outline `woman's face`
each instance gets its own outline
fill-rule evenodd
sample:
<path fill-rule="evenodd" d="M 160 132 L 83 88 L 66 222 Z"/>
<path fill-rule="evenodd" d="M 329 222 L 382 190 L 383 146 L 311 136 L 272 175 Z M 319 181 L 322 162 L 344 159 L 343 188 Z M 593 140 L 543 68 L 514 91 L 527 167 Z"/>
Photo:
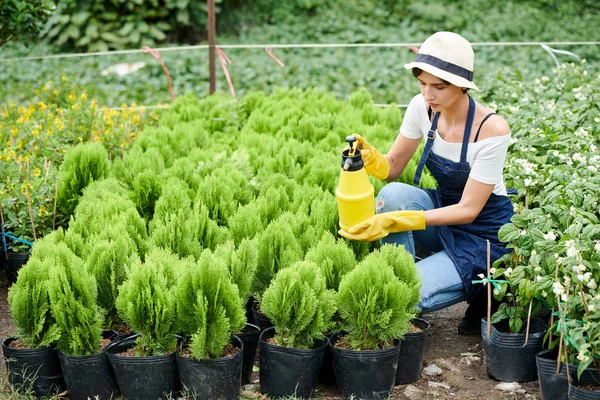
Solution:
<path fill-rule="evenodd" d="M 439 78 L 427 72 L 423 71 L 417 76 L 421 93 L 426 101 L 435 113 L 445 110 L 453 104 L 464 94 L 460 87 L 450 84 L 448 84 Z"/>

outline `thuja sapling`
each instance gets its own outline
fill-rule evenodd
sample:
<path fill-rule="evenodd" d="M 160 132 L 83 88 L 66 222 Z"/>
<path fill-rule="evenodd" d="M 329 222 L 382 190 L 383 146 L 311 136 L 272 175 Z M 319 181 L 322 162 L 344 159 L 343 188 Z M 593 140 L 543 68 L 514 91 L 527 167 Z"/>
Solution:
<path fill-rule="evenodd" d="M 282 223 L 287 224 L 292 227 L 292 230 L 301 249 L 303 255 L 318 241 L 318 237 L 314 227 L 310 225 L 310 222 L 306 211 L 300 209 L 294 213 L 288 211 L 282 214 L 278 219 L 278 223 Z"/>
<path fill-rule="evenodd" d="M 94 277 L 84 269 L 82 260 L 71 252 L 65 244 L 60 244 L 55 247 L 52 257 L 47 259 L 49 273 L 48 290 L 52 315 L 61 334 L 56 344 L 57 349 L 66 354 L 73 355 L 88 355 L 95 354 L 100 351 L 101 337 L 104 319 L 103 312 L 97 304 L 97 286 Z"/>
<path fill-rule="evenodd" d="M 291 227 L 286 220 L 278 219 L 270 224 L 260 236 L 258 242 L 258 262 L 252 291 L 256 300 L 260 301 L 264 292 L 277 272 L 302 259 L 304 254 Z"/>
<path fill-rule="evenodd" d="M 10 313 L 15 323 L 19 339 L 31 348 L 36 348 L 49 346 L 56 342 L 60 336 L 59 330 L 51 313 L 48 292 L 48 265 L 41 257 L 30 259 L 28 263 L 20 269 L 16 283 L 11 286 L 8 293 L 8 303 L 10 307 Z M 48 237 L 47 235 L 36 243 L 36 247 Z"/>
<path fill-rule="evenodd" d="M 315 263 L 321 271 L 325 279 L 327 289 L 331 289 L 337 291 L 342 277 L 352 270 L 357 263 L 353 251 L 346 245 L 345 241 L 341 240 L 336 241 L 333 235 L 329 232 L 325 232 L 318 243 L 314 247 L 310 249 L 306 255 L 305 260 Z"/>
<path fill-rule="evenodd" d="M 162 184 L 159 176 L 151 171 L 147 170 L 139 173 L 134 177 L 131 186 L 130 198 L 134 203 L 139 214 L 143 217 L 145 221 L 151 221 L 154 215 L 155 205 L 162 193 Z"/>
<path fill-rule="evenodd" d="M 193 204 L 192 211 L 192 217 L 189 222 L 191 226 L 191 230 L 193 237 L 202 248 L 207 248 L 214 250 L 218 245 L 227 241 L 229 237 L 229 230 L 225 227 L 219 227 L 216 222 L 210 219 L 208 210 L 205 205 L 197 202 Z"/>
<path fill-rule="evenodd" d="M 132 330 L 140 334 L 136 342 L 136 354 L 142 356 L 162 355 L 174 351 L 176 346 L 176 339 L 175 334 L 178 330 L 175 321 L 176 316 L 175 299 L 171 288 L 173 283 L 167 272 L 172 266 L 163 262 L 158 252 L 151 252 L 147 257 L 145 263 L 133 265 L 130 270 L 127 278 L 120 288 L 116 303 L 119 316 L 130 326 Z"/>
<path fill-rule="evenodd" d="M 57 203 L 62 215 L 66 218 L 70 217 L 73 213 L 82 194 L 84 189 L 93 181 L 100 180 L 108 176 L 109 170 L 109 163 L 108 154 L 101 143 L 87 143 L 78 145 L 67 152 L 59 169 Z"/>
<path fill-rule="evenodd" d="M 160 176 L 165 167 L 165 161 L 158 149 L 154 148 L 142 149 L 138 143 L 134 143 L 132 147 L 126 152 L 125 152 L 121 158 L 114 160 L 111 171 L 112 175 L 128 188 L 132 189 L 134 180 L 137 175 L 143 172 L 149 172 L 156 176 Z"/>
<path fill-rule="evenodd" d="M 415 318 L 415 313 L 408 311 L 408 305 L 411 301 L 412 291 L 406 283 L 402 282 L 395 276 L 392 268 L 388 265 L 382 265 L 375 259 L 366 259 L 341 279 L 337 299 L 338 310 L 341 318 L 340 323 L 341 329 L 347 334 L 341 339 L 355 350 L 374 350 L 393 346 L 394 340 L 400 338 L 406 333 L 411 319 Z"/>
<path fill-rule="evenodd" d="M 387 244 L 369 254 L 363 261 L 364 262 L 368 260 L 382 265 L 386 264 L 393 268 L 394 273 L 399 280 L 407 285 L 410 291 L 409 301 L 407 305 L 407 312 L 416 312 L 416 307 L 420 300 L 420 290 L 422 281 L 414 261 L 412 254 L 406 251 L 403 245 L 398 246 Z"/>
<path fill-rule="evenodd" d="M 183 258 L 191 256 L 195 259 L 199 257 L 203 249 L 193 235 L 191 219 L 193 218 L 190 210 L 181 209 L 170 213 L 157 220 L 155 219 L 152 224 L 152 231 L 149 240 L 151 246 L 169 251 Z"/>
<path fill-rule="evenodd" d="M 170 177 L 167 182 L 163 185 L 160 198 L 155 202 L 155 210 L 153 219 L 149 224 L 149 229 L 151 233 L 154 230 L 154 226 L 159 223 L 168 221 L 171 215 L 181 211 L 189 214 L 192 202 L 191 200 L 192 192 L 186 183 L 178 178 Z"/>
<path fill-rule="evenodd" d="M 323 333 L 328 331 L 332 324 L 332 317 L 336 310 L 335 301 L 335 291 L 327 289 L 321 270 L 315 263 L 308 261 L 299 261 L 289 267 L 278 272 L 265 292 L 261 304 L 262 310 L 274 323 L 276 333 L 274 337 L 275 344 L 286 347 L 297 348 L 312 348 L 315 341 L 323 338 Z"/>
<path fill-rule="evenodd" d="M 335 236 L 336 236 L 339 228 L 339 217 L 337 205 L 334 195 L 327 192 L 323 192 L 320 198 L 315 198 L 311 203 L 309 219 L 310 219 L 310 224 L 315 227 L 316 232 L 328 232 Z"/>
<path fill-rule="evenodd" d="M 246 205 L 239 207 L 234 215 L 229 219 L 228 224 L 231 237 L 235 244 L 239 244 L 245 239 L 253 239 L 265 229 L 265 226 L 261 220 L 258 210 L 257 203 L 258 202 L 254 201 Z"/>
<path fill-rule="evenodd" d="M 213 358 L 222 357 L 233 333 L 241 331 L 246 322 L 243 304 L 239 294 L 238 287 L 231 281 L 225 264 L 222 259 L 214 255 L 207 248 L 197 262 L 188 261 L 182 271 L 179 279 L 174 288 L 174 292 L 178 313 L 178 326 L 185 335 L 190 335 L 189 346 L 192 356 L 197 359 Z"/>
<path fill-rule="evenodd" d="M 234 243 L 230 241 L 220 245 L 216 249 L 214 253 L 215 257 L 222 261 L 228 270 L 231 281 L 237 285 L 242 302 L 245 303 L 248 299 L 250 294 L 250 290 L 254 277 L 257 266 L 258 256 L 257 245 L 258 239 L 244 239 L 236 249 Z"/>
<path fill-rule="evenodd" d="M 97 301 L 99 306 L 104 309 L 106 318 L 104 327 L 108 329 L 118 329 L 122 322 L 118 316 L 116 305 L 116 299 L 118 295 L 118 288 L 126 278 L 129 266 L 133 265 L 138 259 L 136 248 L 132 240 L 126 235 L 124 235 L 116 229 L 109 229 L 115 235 L 108 239 L 89 241 L 92 247 L 89 255 L 85 262 L 85 268 L 88 273 L 92 274 L 96 280 L 98 292 Z"/>

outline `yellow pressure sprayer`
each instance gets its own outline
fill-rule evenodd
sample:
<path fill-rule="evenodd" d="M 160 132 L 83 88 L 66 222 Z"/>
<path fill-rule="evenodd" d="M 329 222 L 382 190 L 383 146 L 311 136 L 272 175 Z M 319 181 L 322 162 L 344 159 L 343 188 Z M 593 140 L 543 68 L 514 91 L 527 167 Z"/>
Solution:
<path fill-rule="evenodd" d="M 336 196 L 339 213 L 339 223 L 342 230 L 346 231 L 353 226 L 369 218 L 374 215 L 374 187 L 370 182 L 364 167 L 360 149 L 356 145 L 356 137 L 352 136 L 347 136 L 345 140 L 349 143 L 349 147 L 342 152 L 341 172 L 338 186 L 336 189 Z"/>

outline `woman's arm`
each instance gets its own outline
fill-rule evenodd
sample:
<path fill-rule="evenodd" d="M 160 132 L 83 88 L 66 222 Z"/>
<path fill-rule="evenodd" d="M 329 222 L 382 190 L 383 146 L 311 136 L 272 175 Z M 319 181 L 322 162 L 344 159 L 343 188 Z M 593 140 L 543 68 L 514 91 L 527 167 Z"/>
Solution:
<path fill-rule="evenodd" d="M 467 224 L 472 223 L 481 211 L 492 193 L 495 186 L 494 184 L 485 184 L 469 178 L 466 185 L 461 199 L 457 204 L 425 211 L 425 221 L 427 226 Z"/>
<path fill-rule="evenodd" d="M 390 171 L 386 181 L 390 182 L 400 177 L 406 166 L 412 157 L 421 142 L 421 138 L 417 139 L 410 139 L 400 134 L 399 134 L 396 139 L 389 152 L 386 156 L 390 165 Z"/>

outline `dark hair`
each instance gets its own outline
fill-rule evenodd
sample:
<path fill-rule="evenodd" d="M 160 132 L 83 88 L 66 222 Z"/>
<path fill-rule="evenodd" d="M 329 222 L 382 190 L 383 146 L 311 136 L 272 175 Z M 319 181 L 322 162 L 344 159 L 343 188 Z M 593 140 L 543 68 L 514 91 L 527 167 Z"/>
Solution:
<path fill-rule="evenodd" d="M 422 69 L 415 67 L 412 68 L 412 73 L 415 78 L 417 78 L 423 71 Z M 444 84 L 448 85 L 452 85 L 453 84 L 443 79 L 438 77 Z M 470 89 L 466 88 L 464 88 L 462 89 L 463 93 L 468 93 L 466 92 Z"/>

